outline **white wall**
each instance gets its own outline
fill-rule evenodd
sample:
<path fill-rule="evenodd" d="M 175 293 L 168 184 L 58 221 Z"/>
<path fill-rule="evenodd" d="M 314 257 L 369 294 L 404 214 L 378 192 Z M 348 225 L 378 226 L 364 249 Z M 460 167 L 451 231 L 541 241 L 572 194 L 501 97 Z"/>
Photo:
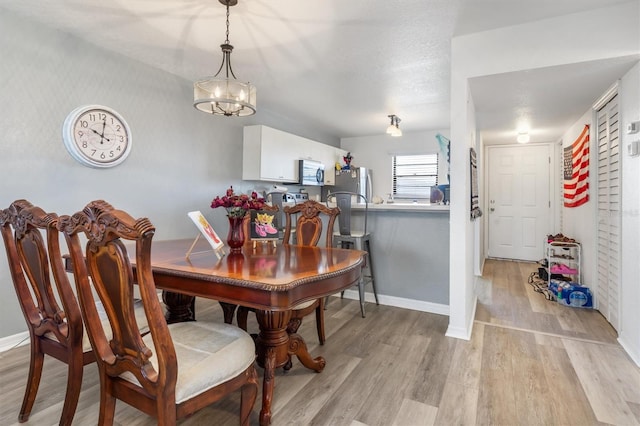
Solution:
<path fill-rule="evenodd" d="M 620 278 L 622 285 L 620 298 L 621 304 L 621 328 L 619 332 L 619 342 L 640 367 L 640 314 L 637 310 L 640 306 L 640 156 L 630 157 L 627 153 L 627 147 L 630 142 L 640 140 L 640 133 L 629 135 L 622 131 L 622 222 L 621 261 L 622 269 Z M 619 103 L 622 124 L 620 129 L 625 129 L 627 124 L 634 121 L 640 121 L 640 65 L 636 65 L 622 79 L 619 86 Z"/>
<path fill-rule="evenodd" d="M 385 199 L 392 190 L 392 156 L 402 154 L 426 154 L 439 153 L 438 183 L 442 184 L 447 183 L 447 168 L 446 158 L 443 159 L 436 136 L 439 133 L 449 139 L 449 130 L 435 130 L 433 131 L 409 133 L 404 132 L 402 137 L 392 137 L 386 134 L 359 137 L 343 138 L 340 143 L 341 148 L 350 152 L 353 156 L 352 165 L 370 168 L 373 172 L 373 193 Z"/>

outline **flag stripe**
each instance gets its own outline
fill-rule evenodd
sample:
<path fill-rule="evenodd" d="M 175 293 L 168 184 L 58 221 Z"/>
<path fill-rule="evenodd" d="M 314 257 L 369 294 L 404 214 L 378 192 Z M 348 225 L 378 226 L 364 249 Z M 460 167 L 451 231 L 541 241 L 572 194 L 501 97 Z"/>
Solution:
<path fill-rule="evenodd" d="M 589 125 L 586 125 L 578 137 L 571 145 L 564 148 L 564 207 L 577 207 L 586 203 L 589 199 L 589 195 L 588 191 L 589 187 L 588 179 L 589 175 Z"/>

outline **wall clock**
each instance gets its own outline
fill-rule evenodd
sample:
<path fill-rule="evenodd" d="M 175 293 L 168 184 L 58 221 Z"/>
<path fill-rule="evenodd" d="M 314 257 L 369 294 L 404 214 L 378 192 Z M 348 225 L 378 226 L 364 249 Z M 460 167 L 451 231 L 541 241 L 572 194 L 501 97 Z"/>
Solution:
<path fill-rule="evenodd" d="M 98 105 L 79 106 L 68 114 L 63 125 L 63 139 L 65 147 L 74 159 L 86 166 L 97 168 L 104 168 L 116 166 L 124 161 L 130 153 L 132 145 L 132 139 L 129 126 L 121 115 L 109 107 Z"/>

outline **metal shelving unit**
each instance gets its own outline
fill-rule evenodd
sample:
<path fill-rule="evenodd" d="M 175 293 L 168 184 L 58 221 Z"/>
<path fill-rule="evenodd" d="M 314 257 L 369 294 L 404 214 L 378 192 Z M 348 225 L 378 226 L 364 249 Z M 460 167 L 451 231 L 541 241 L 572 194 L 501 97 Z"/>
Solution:
<path fill-rule="evenodd" d="M 547 267 L 547 284 L 550 284 L 552 275 L 560 274 L 571 278 L 571 281 L 579 284 L 582 282 L 581 269 L 581 247 L 579 243 L 573 242 L 552 241 L 547 243 L 546 249 Z"/>

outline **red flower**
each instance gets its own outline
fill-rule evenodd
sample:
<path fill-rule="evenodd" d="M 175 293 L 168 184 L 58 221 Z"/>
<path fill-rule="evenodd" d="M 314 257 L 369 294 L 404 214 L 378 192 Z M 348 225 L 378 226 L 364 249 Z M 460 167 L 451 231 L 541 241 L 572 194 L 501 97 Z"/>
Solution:
<path fill-rule="evenodd" d="M 247 210 L 259 210 L 263 208 L 265 201 L 263 198 L 259 197 L 255 191 L 249 196 L 245 194 L 235 194 L 232 187 L 226 190 L 226 195 L 222 197 L 216 196 L 211 203 L 211 208 L 223 207 L 227 208 L 227 212 L 230 217 L 242 217 L 246 214 Z"/>

